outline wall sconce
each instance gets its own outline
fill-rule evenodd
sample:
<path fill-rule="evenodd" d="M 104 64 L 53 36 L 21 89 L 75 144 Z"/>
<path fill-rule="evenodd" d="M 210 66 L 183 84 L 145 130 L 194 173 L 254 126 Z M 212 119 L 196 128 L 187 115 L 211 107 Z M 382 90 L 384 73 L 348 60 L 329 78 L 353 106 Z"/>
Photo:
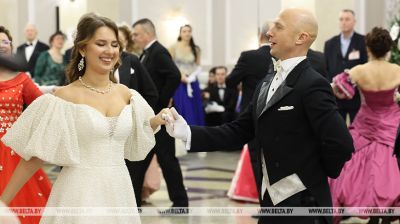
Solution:
<path fill-rule="evenodd" d="M 179 34 L 179 31 L 180 27 L 184 25 L 189 23 L 188 19 L 182 15 L 181 10 L 178 6 L 169 12 L 166 19 L 164 20 L 163 25 L 165 32 L 163 35 L 167 44 L 171 44 L 175 42 Z"/>
<path fill-rule="evenodd" d="M 170 12 L 165 21 L 165 26 L 166 24 L 167 31 L 173 31 L 171 32 L 178 31 L 180 30 L 178 29 L 182 26 L 186 24 L 188 24 L 188 19 L 187 19 L 183 16 L 182 15 L 180 8 L 177 8 Z"/>

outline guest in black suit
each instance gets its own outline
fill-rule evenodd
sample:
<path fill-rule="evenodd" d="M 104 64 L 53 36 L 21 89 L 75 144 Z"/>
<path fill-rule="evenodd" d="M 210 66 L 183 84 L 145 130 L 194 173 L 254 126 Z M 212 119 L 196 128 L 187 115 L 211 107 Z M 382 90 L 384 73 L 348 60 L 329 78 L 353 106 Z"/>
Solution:
<path fill-rule="evenodd" d="M 144 49 L 144 52 L 140 59 L 141 63 L 145 66 L 157 88 L 159 97 L 154 109 L 155 111 L 159 111 L 163 108 L 170 106 L 174 93 L 180 83 L 181 77 L 180 73 L 167 49 L 160 44 L 156 39 L 156 32 L 153 23 L 148 19 L 141 19 L 133 24 L 133 39 L 136 44 Z M 188 207 L 188 197 L 183 182 L 182 174 L 178 159 L 175 156 L 175 146 L 174 139 L 169 136 L 163 126 L 160 131 L 156 135 L 156 145 L 153 150 L 149 153 L 145 160 L 141 162 L 135 162 L 133 182 L 138 206 L 141 205 L 140 197 L 145 173 L 155 152 L 162 171 L 167 187 L 169 196 L 173 207 Z"/>
<path fill-rule="evenodd" d="M 150 106 L 155 110 L 158 100 L 158 92 L 156 87 L 152 79 L 144 66 L 139 61 L 138 57 L 126 51 L 127 47 L 130 44 L 129 39 L 130 41 L 129 30 L 124 26 L 119 26 L 118 29 L 118 37 L 124 49 L 120 57 L 122 63 L 116 72 L 115 76 L 119 83 L 123 84 L 131 89 L 134 89 L 140 93 L 145 99 Z"/>
<path fill-rule="evenodd" d="M 234 68 L 226 80 L 226 83 L 229 88 L 235 88 L 241 81 L 242 85 L 242 97 L 240 105 L 240 112 L 244 111 L 248 105 L 250 103 L 257 85 L 268 73 L 271 73 L 272 63 L 270 51 L 270 47 L 268 43 L 267 31 L 269 30 L 269 23 L 266 22 L 261 28 L 261 31 L 259 35 L 259 43 L 260 47 L 256 50 L 253 50 L 242 52 Z M 248 143 L 249 152 L 253 171 L 255 179 L 259 179 L 258 172 L 254 172 L 257 170 L 258 159 L 255 148 L 254 141 Z"/>
<path fill-rule="evenodd" d="M 115 72 L 115 76 L 119 83 L 123 84 L 130 88 L 138 91 L 145 99 L 153 109 L 153 111 L 156 106 L 158 101 L 158 92 L 156 87 L 150 75 L 144 67 L 136 56 L 126 51 L 127 46 L 130 39 L 129 34 L 129 30 L 125 27 L 120 26 L 118 29 L 118 35 L 120 42 L 123 46 L 124 50 L 120 56 L 122 64 Z M 135 162 L 124 159 L 131 177 L 132 184 L 135 185 L 136 172 L 137 164 L 142 164 L 142 162 Z M 141 200 L 141 192 L 134 188 L 137 200 L 137 201 Z"/>
<path fill-rule="evenodd" d="M 118 69 L 118 79 L 120 83 L 125 85 L 131 89 L 135 89 L 137 91 L 142 95 L 152 108 L 156 108 L 158 100 L 158 92 L 156 87 L 148 72 L 140 62 L 138 58 L 134 55 L 126 52 L 122 52 L 121 56 L 120 56 L 122 64 Z"/>
<path fill-rule="evenodd" d="M 16 54 L 19 59 L 26 63 L 27 63 L 27 71 L 30 73 L 31 77 L 34 77 L 34 71 L 37 59 L 38 58 L 40 53 L 49 49 L 49 46 L 43 43 L 37 39 L 37 31 L 36 27 L 32 24 L 28 24 L 25 28 L 25 31 L 26 43 L 22 44 L 23 45 L 18 46 Z"/>
<path fill-rule="evenodd" d="M 241 146 L 254 138 L 259 159 L 259 176 L 264 178 L 256 180 L 262 192 L 261 207 L 332 207 L 332 202 L 327 177 L 334 178 L 338 177 L 345 162 L 349 160 L 354 149 L 352 139 L 344 121 L 337 110 L 333 93 L 329 82 L 313 69 L 306 57 L 308 49 L 316 38 L 318 28 L 316 18 L 308 10 L 292 8 L 282 11 L 268 32 L 271 49 L 271 55 L 281 60 L 276 66 L 276 74 L 267 75 L 257 88 L 252 101 L 244 112 L 233 122 L 217 127 L 204 127 L 188 126 L 182 117 L 171 111 L 174 118 L 168 118 L 167 130 L 170 134 L 185 141 L 187 148 L 194 152 L 220 150 L 228 150 L 237 146 Z M 261 216 L 258 223 L 269 224 L 300 224 L 333 223 L 332 217 L 302 216 Z"/>
<path fill-rule="evenodd" d="M 340 24 L 341 34 L 333 37 L 325 42 L 324 53 L 326 59 L 329 81 L 331 82 L 333 77 L 342 72 L 346 69 L 350 69 L 355 66 L 361 64 L 366 63 L 368 59 L 365 43 L 364 36 L 354 31 L 355 21 L 355 16 L 354 11 L 347 9 L 341 11 L 339 16 Z M 352 122 L 360 106 L 360 98 L 359 93 L 357 90 L 356 93 L 352 100 L 345 100 L 337 99 L 339 111 L 343 118 L 346 118 L 348 113 L 350 117 L 350 121 Z"/>
<path fill-rule="evenodd" d="M 209 101 L 208 102 L 210 95 L 209 90 L 214 84 L 215 86 L 215 71 L 216 67 L 212 67 L 209 71 L 208 76 L 208 80 L 207 85 L 202 91 L 202 95 L 203 107 L 205 107 Z"/>
<path fill-rule="evenodd" d="M 149 104 L 152 108 L 156 107 L 158 99 L 158 92 L 156 87 L 150 76 L 144 67 L 136 56 L 132 54 L 128 53 L 124 51 L 121 55 L 121 60 L 122 64 L 114 74 L 119 83 L 123 84 L 129 88 L 137 90 Z M 146 174 L 138 174 L 137 165 L 139 164 L 143 164 L 143 161 L 130 161 L 125 158 L 125 162 L 128 169 L 135 192 L 135 196 L 137 201 L 141 201 L 141 192 L 142 188 L 135 187 L 136 181 L 135 183 L 136 176 L 141 176 Z"/>
<path fill-rule="evenodd" d="M 310 63 L 314 70 L 315 70 L 322 75 L 328 80 L 329 80 L 329 78 L 326 63 L 324 54 L 322 52 L 311 50 L 313 49 L 309 49 L 308 54 L 307 52 L 307 57 Z"/>
<path fill-rule="evenodd" d="M 238 90 L 237 92 L 236 85 L 234 88 L 230 88 L 226 85 L 225 81 L 227 72 L 227 68 L 224 66 L 217 66 L 215 70 L 215 76 L 216 84 L 211 86 L 206 90 L 209 92 L 208 105 L 206 105 L 206 114 L 205 119 L 207 126 L 211 126 L 220 125 L 234 120 L 235 116 L 235 107 L 238 95 Z M 224 108 L 224 112 L 219 112 L 215 111 L 211 112 L 207 112 L 207 107 L 214 101 L 220 108 Z"/>
<path fill-rule="evenodd" d="M 239 83 L 242 82 L 242 98 L 240 106 L 240 111 L 244 111 L 250 102 L 253 96 L 256 87 L 260 80 L 261 80 L 267 75 L 270 68 L 272 62 L 271 58 L 270 49 L 268 42 L 268 38 L 266 34 L 269 28 L 268 23 L 265 23 L 261 29 L 259 37 L 259 42 L 260 46 L 257 50 L 253 50 L 242 52 L 234 68 L 230 74 L 226 79 L 226 83 L 227 87 L 232 88 L 236 88 Z"/>

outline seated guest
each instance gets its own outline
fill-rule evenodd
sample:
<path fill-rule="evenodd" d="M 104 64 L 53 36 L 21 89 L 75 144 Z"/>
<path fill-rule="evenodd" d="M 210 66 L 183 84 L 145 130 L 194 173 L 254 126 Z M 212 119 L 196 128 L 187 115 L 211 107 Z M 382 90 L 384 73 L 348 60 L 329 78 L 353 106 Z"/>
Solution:
<path fill-rule="evenodd" d="M 227 68 L 224 66 L 218 66 L 215 70 L 215 77 L 216 83 L 208 88 L 209 96 L 208 102 L 205 108 L 206 116 L 206 126 L 212 126 L 219 125 L 233 120 L 235 116 L 235 108 L 238 95 L 237 89 L 231 89 L 226 87 L 225 81 L 227 73 Z"/>

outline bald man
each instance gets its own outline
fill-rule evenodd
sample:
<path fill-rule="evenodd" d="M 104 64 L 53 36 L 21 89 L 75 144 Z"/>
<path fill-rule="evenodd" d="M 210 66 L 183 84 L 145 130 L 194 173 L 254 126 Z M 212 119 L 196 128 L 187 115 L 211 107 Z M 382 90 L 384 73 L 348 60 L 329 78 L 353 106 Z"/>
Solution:
<path fill-rule="evenodd" d="M 49 46 L 42 42 L 37 39 L 37 36 L 38 32 L 36 27 L 32 24 L 27 24 L 25 28 L 25 35 L 26 41 L 23 45 L 18 46 L 16 54 L 18 58 L 24 62 L 26 62 L 28 66 L 27 70 L 33 78 L 34 76 L 34 72 L 37 59 L 38 58 L 40 53 L 49 49 Z"/>
<path fill-rule="evenodd" d="M 192 152 L 223 150 L 235 149 L 254 138 L 259 161 L 259 178 L 256 182 L 261 190 L 260 199 L 262 207 L 332 207 L 330 191 L 327 179 L 338 177 L 345 162 L 349 160 L 354 150 L 351 137 L 343 120 L 337 110 L 335 99 L 330 85 L 327 80 L 313 69 L 306 57 L 309 47 L 317 37 L 318 29 L 316 20 L 310 12 L 302 9 L 288 9 L 281 12 L 268 32 L 269 40 L 271 44 L 271 55 L 279 59 L 275 73 L 266 76 L 257 87 L 252 101 L 244 112 L 235 121 L 216 127 L 204 127 L 188 126 L 182 117 L 174 113 L 167 130 L 171 136 L 179 138 L 186 142 L 186 147 Z M 273 224 L 289 224 L 332 223 L 332 217 L 302 216 L 261 216 L 258 223 Z"/>

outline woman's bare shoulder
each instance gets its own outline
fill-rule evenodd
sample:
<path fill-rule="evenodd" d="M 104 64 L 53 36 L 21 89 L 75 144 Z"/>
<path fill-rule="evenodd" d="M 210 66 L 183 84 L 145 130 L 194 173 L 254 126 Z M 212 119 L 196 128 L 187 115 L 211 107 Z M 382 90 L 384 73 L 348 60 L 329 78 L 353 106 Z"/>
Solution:
<path fill-rule="evenodd" d="M 74 82 L 70 84 L 69 85 L 58 88 L 54 93 L 55 96 L 68 101 L 73 101 L 73 100 L 76 96 L 78 88 L 79 89 L 75 82 Z"/>
<path fill-rule="evenodd" d="M 352 68 L 348 71 L 350 77 L 353 81 L 357 81 L 362 73 L 363 73 L 364 67 L 364 65 L 358 65 Z"/>
<path fill-rule="evenodd" d="M 132 95 L 131 90 L 126 86 L 122 84 L 115 84 L 115 88 L 122 97 L 123 95 L 124 99 L 125 99 L 129 101 Z"/>

